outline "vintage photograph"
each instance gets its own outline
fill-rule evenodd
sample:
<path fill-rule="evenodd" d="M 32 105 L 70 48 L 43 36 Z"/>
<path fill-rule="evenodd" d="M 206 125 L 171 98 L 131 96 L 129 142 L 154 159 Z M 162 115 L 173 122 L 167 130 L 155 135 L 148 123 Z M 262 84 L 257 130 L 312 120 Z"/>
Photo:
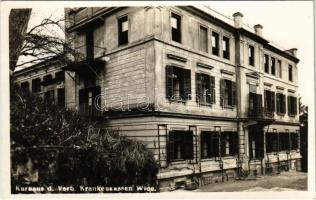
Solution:
<path fill-rule="evenodd" d="M 157 193 L 250 192 L 308 191 L 308 124 L 309 104 L 314 102 L 313 90 L 314 59 L 313 2 L 213 2 L 200 4 L 147 5 L 139 6 L 81 6 L 31 7 L 10 8 L 8 20 L 9 49 L 10 123 L 10 172 L 11 194 L 118 193 Z"/>

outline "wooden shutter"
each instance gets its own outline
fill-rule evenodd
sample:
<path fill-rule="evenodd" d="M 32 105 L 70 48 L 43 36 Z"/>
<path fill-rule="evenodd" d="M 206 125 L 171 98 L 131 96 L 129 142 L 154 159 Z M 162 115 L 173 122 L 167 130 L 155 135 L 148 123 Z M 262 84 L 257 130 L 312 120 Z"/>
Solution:
<path fill-rule="evenodd" d="M 235 106 L 237 101 L 237 92 L 236 88 L 237 90 L 236 86 L 236 82 L 232 82 L 232 92 L 231 90 L 232 94 L 232 106 Z"/>
<path fill-rule="evenodd" d="M 170 131 L 169 134 L 168 146 L 167 151 L 167 162 L 170 163 L 173 159 L 174 161 L 174 147 L 175 133 L 172 131 Z"/>
<path fill-rule="evenodd" d="M 181 133 L 184 134 L 184 143 L 183 147 L 184 151 L 184 155 L 183 153 L 185 159 L 192 160 L 193 158 L 193 132 L 191 131 L 188 131 Z"/>
<path fill-rule="evenodd" d="M 191 98 L 191 71 L 189 70 L 184 70 L 184 95 L 183 95 L 185 100 L 190 100 Z"/>
<path fill-rule="evenodd" d="M 173 94 L 173 66 L 166 66 L 166 98 L 170 100 L 172 98 Z"/>
<path fill-rule="evenodd" d="M 270 110 L 274 112 L 275 110 L 275 92 L 271 92 L 271 107 L 273 108 Z"/>
<path fill-rule="evenodd" d="M 294 110 L 293 114 L 296 115 L 297 113 L 297 98 L 295 97 L 293 97 L 294 108 L 293 112 Z"/>
<path fill-rule="evenodd" d="M 212 100 L 211 99 L 212 95 L 211 97 L 211 89 L 210 84 L 211 86 L 210 81 L 210 76 L 206 75 L 204 75 L 205 79 L 204 82 L 205 80 L 206 90 L 207 88 L 206 99 L 206 103 L 207 103 L 211 104 Z"/>
<path fill-rule="evenodd" d="M 287 100 L 288 110 L 288 114 L 291 115 L 293 114 L 293 112 L 291 108 L 292 108 L 292 105 L 291 96 L 287 96 Z"/>
<path fill-rule="evenodd" d="M 212 147 L 211 145 L 212 151 L 212 156 L 215 157 L 219 157 L 219 152 L 220 140 L 220 136 L 218 132 L 213 132 L 212 135 L 212 144 L 211 142 Z"/>
<path fill-rule="evenodd" d="M 215 87 L 215 77 L 211 76 L 210 76 L 210 89 L 211 99 L 211 103 L 214 104 L 216 103 L 216 99 L 215 92 L 216 94 Z"/>
<path fill-rule="evenodd" d="M 282 101 L 283 109 L 284 107 L 283 113 L 286 113 L 286 102 L 285 95 L 281 94 L 282 96 Z"/>
<path fill-rule="evenodd" d="M 257 94 L 256 97 L 256 107 L 257 109 L 261 109 L 262 107 L 262 94 Z"/>
<path fill-rule="evenodd" d="M 225 94 L 225 90 L 226 86 L 225 81 L 226 80 L 222 79 L 220 81 L 220 104 L 222 107 L 226 105 L 224 105 Z"/>
<path fill-rule="evenodd" d="M 280 113 L 280 106 L 281 102 L 280 99 L 280 95 L 278 92 L 276 95 L 276 107 L 277 113 Z"/>
<path fill-rule="evenodd" d="M 199 104 L 200 102 L 202 97 L 202 93 L 201 78 L 201 74 L 197 73 L 196 74 L 196 100 Z"/>

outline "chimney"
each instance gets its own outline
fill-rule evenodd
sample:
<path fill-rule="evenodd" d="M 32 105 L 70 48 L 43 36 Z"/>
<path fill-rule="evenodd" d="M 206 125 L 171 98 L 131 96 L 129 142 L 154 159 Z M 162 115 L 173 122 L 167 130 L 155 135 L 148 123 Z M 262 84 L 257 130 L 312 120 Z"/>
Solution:
<path fill-rule="evenodd" d="M 234 24 L 236 28 L 242 28 L 243 23 L 242 18 L 243 20 L 243 14 L 239 12 L 237 12 L 233 14 L 234 20 Z"/>
<path fill-rule="evenodd" d="M 292 48 L 288 50 L 285 51 L 291 54 L 295 57 L 297 57 L 297 48 Z"/>
<path fill-rule="evenodd" d="M 262 37 L 262 32 L 263 26 L 260 24 L 256 24 L 254 27 L 255 32 L 258 36 Z"/>

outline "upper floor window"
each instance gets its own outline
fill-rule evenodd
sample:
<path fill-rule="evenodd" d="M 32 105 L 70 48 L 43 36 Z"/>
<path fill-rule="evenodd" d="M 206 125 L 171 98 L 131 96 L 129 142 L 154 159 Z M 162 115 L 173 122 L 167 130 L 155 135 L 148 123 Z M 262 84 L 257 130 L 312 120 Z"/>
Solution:
<path fill-rule="evenodd" d="M 276 96 L 276 108 L 277 108 L 276 110 L 278 114 L 284 115 L 286 112 L 286 106 L 285 95 L 281 93 L 277 93 Z"/>
<path fill-rule="evenodd" d="M 189 70 L 178 67 L 171 66 L 167 66 L 166 69 L 166 96 L 169 100 L 174 101 L 183 101 L 191 99 L 191 71 Z"/>
<path fill-rule="evenodd" d="M 230 53 L 229 48 L 230 50 L 229 38 L 224 36 L 223 39 L 223 58 L 228 59 L 230 58 Z"/>
<path fill-rule="evenodd" d="M 297 98 L 292 96 L 288 96 L 288 112 L 289 116 L 295 116 L 297 113 Z"/>
<path fill-rule="evenodd" d="M 207 36 L 208 36 L 207 32 L 209 32 L 206 30 L 208 29 L 202 26 L 200 26 L 200 38 L 199 36 L 200 42 L 200 50 L 204 52 L 208 52 L 208 41 Z"/>
<path fill-rule="evenodd" d="M 21 84 L 21 90 L 25 91 L 29 91 L 29 82 L 27 81 L 23 82 Z"/>
<path fill-rule="evenodd" d="M 269 55 L 265 54 L 264 57 L 264 67 L 265 73 L 269 73 Z"/>
<path fill-rule="evenodd" d="M 277 64 L 278 62 L 277 67 L 277 73 L 279 78 L 282 78 L 282 62 L 283 61 L 279 60 L 278 60 Z"/>
<path fill-rule="evenodd" d="M 49 75 L 45 75 L 43 78 L 44 83 L 45 82 L 53 80 L 52 79 L 52 75 L 51 74 L 47 74 Z"/>
<path fill-rule="evenodd" d="M 275 92 L 269 91 L 270 90 L 265 90 L 264 93 L 264 97 L 265 111 L 270 112 L 274 112 L 275 110 Z"/>
<path fill-rule="evenodd" d="M 93 37 L 94 32 L 93 29 L 86 32 L 86 60 L 93 60 L 94 58 L 94 35 Z"/>
<path fill-rule="evenodd" d="M 204 74 L 198 73 L 196 75 L 196 99 L 198 103 L 203 105 L 214 104 L 215 102 L 215 77 Z"/>
<path fill-rule="evenodd" d="M 63 71 L 59 71 L 55 73 L 55 79 L 58 81 L 64 81 L 65 77 L 65 72 Z"/>
<path fill-rule="evenodd" d="M 275 64 L 276 66 L 275 58 L 271 57 L 271 74 L 274 75 L 276 74 L 276 67 Z"/>
<path fill-rule="evenodd" d="M 123 45 L 128 43 L 128 28 L 129 30 L 128 16 L 125 16 L 118 19 L 118 43 L 119 45 Z"/>
<path fill-rule="evenodd" d="M 291 65 L 289 65 L 288 70 L 288 77 L 289 81 L 293 81 L 293 66 Z"/>
<path fill-rule="evenodd" d="M 212 32 L 212 54 L 218 56 L 219 54 L 219 34 L 215 32 Z"/>
<path fill-rule="evenodd" d="M 193 158 L 193 132 L 191 131 L 170 131 L 169 134 L 168 156 L 168 161 L 187 160 L 192 160 Z"/>
<path fill-rule="evenodd" d="M 226 79 L 221 79 L 220 83 L 221 105 L 221 106 L 226 107 L 235 106 L 236 104 L 236 83 Z"/>
<path fill-rule="evenodd" d="M 41 90 L 41 79 L 39 78 L 35 78 L 37 79 L 33 79 L 32 82 L 32 92 L 34 93 L 42 91 Z"/>
<path fill-rule="evenodd" d="M 172 13 L 171 14 L 171 28 L 172 40 L 176 42 L 181 43 L 181 17 L 179 15 Z"/>
<path fill-rule="evenodd" d="M 248 59 L 249 65 L 254 66 L 255 57 L 254 52 L 254 46 L 249 45 L 248 49 L 248 53 L 249 61 Z"/>

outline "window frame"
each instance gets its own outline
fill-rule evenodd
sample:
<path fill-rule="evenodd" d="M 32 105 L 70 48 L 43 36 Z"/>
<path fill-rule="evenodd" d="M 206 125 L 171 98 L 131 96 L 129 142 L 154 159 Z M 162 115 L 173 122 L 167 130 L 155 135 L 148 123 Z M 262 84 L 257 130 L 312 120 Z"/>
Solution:
<path fill-rule="evenodd" d="M 289 64 L 288 67 L 288 80 L 291 82 L 293 82 L 293 76 L 294 78 L 293 73 L 293 65 Z"/>
<path fill-rule="evenodd" d="M 129 42 L 130 26 L 130 20 L 128 15 L 126 14 L 124 15 L 122 15 L 117 18 L 117 22 L 118 38 L 118 46 L 123 46 L 128 44 Z M 127 18 L 128 27 L 127 31 L 122 32 L 122 26 L 125 21 L 123 21 L 123 18 Z M 123 35 L 121 35 L 125 32 L 127 32 L 126 35 L 126 39 L 124 40 L 122 39 Z"/>
<path fill-rule="evenodd" d="M 170 14 L 170 27 L 171 41 L 181 44 L 182 44 L 182 15 L 178 14 L 177 12 L 171 11 Z M 177 29 L 179 33 L 178 32 L 179 36 L 178 34 L 179 39 L 175 39 L 174 36 L 174 34 L 172 24 L 172 18 L 178 19 L 177 20 Z M 179 26 L 181 27 L 178 27 Z"/>
<path fill-rule="evenodd" d="M 199 24 L 199 50 L 205 53 L 208 53 L 209 52 L 208 47 L 209 47 L 208 40 L 208 36 L 209 32 L 208 34 L 209 31 L 207 27 L 201 24 Z M 206 38 L 204 39 L 206 39 L 206 43 L 205 48 L 207 49 L 203 50 L 202 48 L 202 44 L 201 46 L 202 42 L 201 33 L 201 29 L 207 30 L 206 31 L 206 35 L 205 33 Z"/>
<path fill-rule="evenodd" d="M 250 45 L 249 43 L 248 48 L 248 65 L 253 66 L 254 68 L 255 64 L 255 47 L 254 45 Z M 254 55 L 251 55 L 252 54 Z"/>
<path fill-rule="evenodd" d="M 230 60 L 230 37 L 224 35 L 222 38 L 222 50 L 223 58 L 229 60 Z M 225 43 L 225 44 L 226 52 L 223 47 L 224 47 L 224 41 Z M 227 41 L 225 40 L 226 38 L 227 40 Z"/>
<path fill-rule="evenodd" d="M 268 54 L 264 54 L 264 72 L 268 74 L 270 73 L 269 64 L 270 59 Z"/>
<path fill-rule="evenodd" d="M 39 78 L 36 78 L 32 79 L 32 93 L 37 93 L 41 92 L 41 88 L 42 90 L 41 85 L 41 78 L 37 77 Z M 36 87 L 35 89 L 35 85 L 37 85 Z"/>
<path fill-rule="evenodd" d="M 168 137 L 168 146 L 167 144 L 168 149 L 167 153 L 168 163 L 173 162 L 189 160 L 193 160 L 194 158 L 194 132 L 191 130 L 169 130 Z M 176 149 L 176 147 L 175 142 L 179 143 L 180 147 L 180 158 L 179 158 L 175 155 L 178 153 L 179 149 Z M 192 138 L 192 141 L 187 141 L 187 139 L 191 140 Z M 189 147 L 190 143 L 193 146 Z M 189 152 L 186 151 L 189 150 Z"/>
<path fill-rule="evenodd" d="M 220 33 L 216 31 L 212 30 L 211 33 L 211 51 L 212 55 L 217 56 L 219 57 L 220 55 Z M 214 46 L 216 47 L 213 47 L 213 34 L 216 35 L 217 35 L 217 41 L 215 36 L 215 44 L 218 47 Z M 215 49 L 216 51 L 214 54 Z"/>
<path fill-rule="evenodd" d="M 271 57 L 270 61 L 271 59 L 271 75 L 276 76 L 276 58 L 272 57 Z"/>

